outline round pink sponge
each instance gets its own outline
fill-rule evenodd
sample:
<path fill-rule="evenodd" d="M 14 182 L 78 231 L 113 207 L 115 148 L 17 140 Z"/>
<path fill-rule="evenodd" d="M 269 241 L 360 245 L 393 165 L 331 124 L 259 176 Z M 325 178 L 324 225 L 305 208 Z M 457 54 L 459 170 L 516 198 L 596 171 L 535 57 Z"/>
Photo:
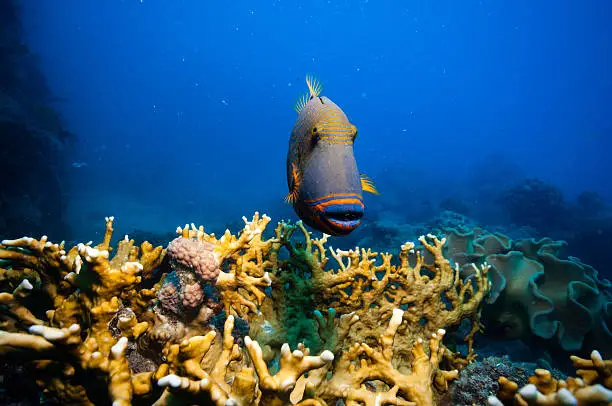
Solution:
<path fill-rule="evenodd" d="M 177 286 L 173 283 L 164 283 L 158 295 L 161 305 L 163 309 L 174 314 L 181 314 L 180 300 L 181 302 L 179 292 Z"/>
<path fill-rule="evenodd" d="M 187 238 L 179 237 L 170 242 L 167 248 L 167 253 L 171 266 L 182 270 L 194 272 L 202 282 L 214 284 L 220 272 L 220 269 L 214 256 L 213 245 L 209 243 Z"/>
<path fill-rule="evenodd" d="M 184 307 L 189 308 L 195 308 L 199 307 L 202 303 L 204 299 L 204 294 L 200 283 L 196 283 L 189 285 L 183 286 L 182 295 L 182 303 Z"/>

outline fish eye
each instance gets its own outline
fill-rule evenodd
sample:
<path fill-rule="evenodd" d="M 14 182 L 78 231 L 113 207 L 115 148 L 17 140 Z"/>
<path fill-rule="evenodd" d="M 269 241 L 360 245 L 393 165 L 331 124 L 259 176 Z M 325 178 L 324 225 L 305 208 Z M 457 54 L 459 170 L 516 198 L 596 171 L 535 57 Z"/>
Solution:
<path fill-rule="evenodd" d="M 316 127 L 313 127 L 312 131 L 311 142 L 311 146 L 313 147 L 318 143 L 319 137 L 319 133 L 316 131 L 318 131 Z"/>

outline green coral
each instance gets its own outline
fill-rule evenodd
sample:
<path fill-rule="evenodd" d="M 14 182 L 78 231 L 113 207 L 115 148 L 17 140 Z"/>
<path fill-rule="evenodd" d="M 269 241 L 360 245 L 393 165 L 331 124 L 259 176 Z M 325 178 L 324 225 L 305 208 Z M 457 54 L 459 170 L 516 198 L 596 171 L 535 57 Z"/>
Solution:
<path fill-rule="evenodd" d="M 317 332 L 317 326 L 312 317 L 316 308 L 313 296 L 313 288 L 311 279 L 304 278 L 299 270 L 294 269 L 290 264 L 284 264 L 285 269 L 279 273 L 279 279 L 282 286 L 279 290 L 280 294 L 272 293 L 282 305 L 280 311 L 281 324 L 285 326 L 283 339 L 293 348 L 299 343 L 303 343 L 317 354 L 321 348 L 321 344 Z"/>
<path fill-rule="evenodd" d="M 275 337 L 267 338 L 272 342 L 280 340 L 281 344 L 286 342 L 293 348 L 302 343 L 316 353 L 322 349 L 322 343 L 317 331 L 319 326 L 313 316 L 317 306 L 315 295 L 316 288 L 311 277 L 312 269 L 312 252 L 306 248 L 305 240 L 300 239 L 302 223 L 281 222 L 276 231 L 276 238 L 279 243 L 278 248 L 280 254 L 274 272 L 275 276 L 270 294 L 274 303 L 282 304 L 276 309 L 278 320 L 277 327 L 280 327 L 274 333 Z"/>

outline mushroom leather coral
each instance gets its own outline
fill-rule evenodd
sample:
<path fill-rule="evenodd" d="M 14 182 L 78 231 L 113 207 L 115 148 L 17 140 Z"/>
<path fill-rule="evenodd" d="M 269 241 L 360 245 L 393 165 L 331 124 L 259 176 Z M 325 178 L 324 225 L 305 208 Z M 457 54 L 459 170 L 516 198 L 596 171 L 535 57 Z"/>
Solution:
<path fill-rule="evenodd" d="M 492 282 L 490 305 L 484 315 L 490 332 L 505 331 L 512 333 L 503 337 L 528 339 L 532 336 L 546 339 L 566 351 L 577 351 L 597 348 L 605 356 L 612 356 L 612 336 L 609 324 L 612 301 L 611 282 L 600 277 L 597 270 L 574 257 L 562 258 L 561 251 L 567 244 L 563 241 L 554 241 L 549 238 L 513 240 L 499 233 L 492 234 L 480 229 L 467 232 L 453 230 L 447 235 L 448 243 L 445 249 L 446 257 L 465 266 L 469 272 L 473 263 L 481 263 L 485 261 L 491 265 L 490 278 Z"/>

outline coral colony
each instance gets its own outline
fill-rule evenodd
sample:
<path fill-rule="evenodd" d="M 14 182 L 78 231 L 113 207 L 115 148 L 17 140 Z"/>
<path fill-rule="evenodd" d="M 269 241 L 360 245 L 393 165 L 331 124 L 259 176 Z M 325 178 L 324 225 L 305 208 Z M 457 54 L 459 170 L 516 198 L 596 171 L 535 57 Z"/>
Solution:
<path fill-rule="evenodd" d="M 107 218 L 104 239 L 98 245 L 82 244 L 70 248 L 50 242 L 46 237 L 5 240 L 0 247 L 1 316 L 0 351 L 5 362 L 19 361 L 35 379 L 46 402 L 77 405 L 289 405 L 334 405 L 341 399 L 345 405 L 433 405 L 448 402 L 449 388 L 463 370 L 475 363 L 474 336 L 482 329 L 481 312 L 493 293 L 502 300 L 491 263 L 503 263 L 502 254 L 471 253 L 472 262 L 445 259 L 450 245 L 457 252 L 470 236 L 456 234 L 448 239 L 429 235 L 420 237 L 418 244 L 408 242 L 402 245 L 398 257 L 358 247 L 345 251 L 326 246 L 327 235 L 314 239 L 301 223 L 279 223 L 269 238 L 262 236 L 271 219 L 257 213 L 236 236 L 228 230 L 219 238 L 192 224 L 177 229 L 178 236 L 165 248 L 144 242 L 139 246 L 127 236 L 112 247 L 113 217 Z M 558 379 L 545 369 L 538 369 L 523 387 L 507 377 L 499 377 L 497 393 L 488 397 L 491 405 L 605 404 L 611 401 L 612 363 L 593 350 L 590 359 L 572 357 L 579 378 Z M 530 276 L 541 268 L 530 262 L 528 270 L 515 264 L 507 267 Z M 444 342 L 453 336 L 464 348 Z"/>

